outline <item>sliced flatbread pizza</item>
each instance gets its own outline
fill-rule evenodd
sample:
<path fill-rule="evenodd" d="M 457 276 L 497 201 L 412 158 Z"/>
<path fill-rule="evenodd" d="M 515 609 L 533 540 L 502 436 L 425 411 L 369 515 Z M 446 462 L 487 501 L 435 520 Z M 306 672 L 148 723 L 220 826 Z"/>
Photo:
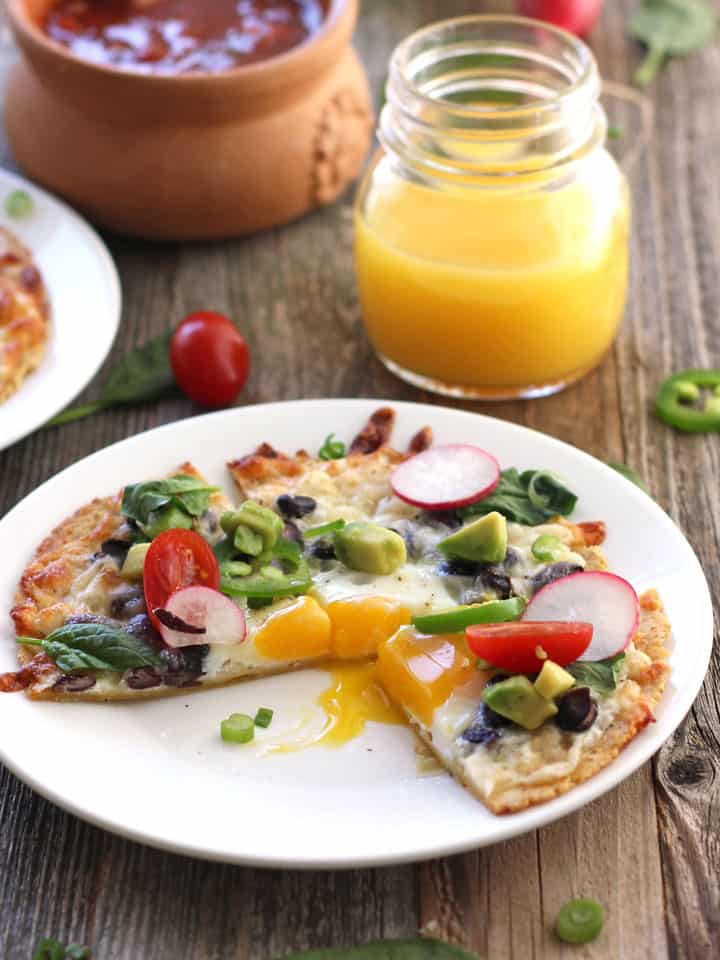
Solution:
<path fill-rule="evenodd" d="M 0 404 L 6 400 L 19 389 L 26 377 L 38 367 L 44 355 L 49 334 L 49 306 L 41 274 L 33 262 L 32 255 L 9 230 L 0 227 Z"/>

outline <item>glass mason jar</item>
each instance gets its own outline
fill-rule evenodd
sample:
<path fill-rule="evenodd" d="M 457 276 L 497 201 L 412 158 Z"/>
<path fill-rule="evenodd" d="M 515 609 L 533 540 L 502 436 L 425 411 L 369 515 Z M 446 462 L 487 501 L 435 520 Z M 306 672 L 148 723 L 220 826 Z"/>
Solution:
<path fill-rule="evenodd" d="M 599 100 L 600 80 L 594 56 L 582 41 L 546 24 L 515 17 L 473 16 L 437 23 L 410 36 L 394 50 L 379 128 L 381 147 L 359 189 L 355 215 L 355 257 L 364 324 L 379 357 L 390 370 L 414 385 L 446 395 L 486 399 L 539 396 L 561 390 L 597 365 L 613 341 L 624 310 L 628 273 L 629 194 L 624 176 L 605 147 L 607 121 Z"/>

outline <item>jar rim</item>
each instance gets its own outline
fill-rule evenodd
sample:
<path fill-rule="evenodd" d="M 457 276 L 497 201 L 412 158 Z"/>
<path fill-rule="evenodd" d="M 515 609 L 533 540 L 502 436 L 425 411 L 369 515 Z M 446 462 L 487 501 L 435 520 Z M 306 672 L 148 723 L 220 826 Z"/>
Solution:
<path fill-rule="evenodd" d="M 562 29 L 546 22 L 520 16 L 496 14 L 472 14 L 434 22 L 410 34 L 395 49 L 390 60 L 390 79 L 395 74 L 404 78 L 416 55 L 413 51 L 423 40 L 435 34 L 439 36 L 454 29 L 472 26 L 495 26 L 513 29 L 519 27 L 539 31 L 563 43 L 568 51 L 575 54 L 581 67 L 579 75 L 557 90 L 554 95 L 538 102 L 515 104 L 494 103 L 490 104 L 459 104 L 453 100 L 428 94 L 412 83 L 412 96 L 422 103 L 436 107 L 443 107 L 469 118 L 475 116 L 479 120 L 491 114 L 506 120 L 518 119 L 531 114 L 535 116 L 544 109 L 556 109 L 559 103 L 572 97 L 592 84 L 599 85 L 599 73 L 596 60 L 590 48 L 581 39 Z"/>

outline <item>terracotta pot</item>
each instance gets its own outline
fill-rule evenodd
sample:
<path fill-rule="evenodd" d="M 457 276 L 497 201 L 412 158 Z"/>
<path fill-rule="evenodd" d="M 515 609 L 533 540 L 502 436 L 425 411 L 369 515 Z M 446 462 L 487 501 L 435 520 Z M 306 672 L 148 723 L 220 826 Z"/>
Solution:
<path fill-rule="evenodd" d="M 322 29 L 305 43 L 280 56 L 223 73 L 168 76 L 131 73 L 83 61 L 48 39 L 38 25 L 52 0 L 6 0 L 9 17 L 23 56 L 12 72 L 6 102 L 6 128 L 16 160 L 29 177 L 66 198 L 101 226 L 123 233 L 158 239 L 203 239 L 245 234 L 285 222 L 334 199 L 360 171 L 368 146 L 373 124 L 366 76 L 350 44 L 357 13 L 357 0 L 327 0 L 327 16 Z"/>

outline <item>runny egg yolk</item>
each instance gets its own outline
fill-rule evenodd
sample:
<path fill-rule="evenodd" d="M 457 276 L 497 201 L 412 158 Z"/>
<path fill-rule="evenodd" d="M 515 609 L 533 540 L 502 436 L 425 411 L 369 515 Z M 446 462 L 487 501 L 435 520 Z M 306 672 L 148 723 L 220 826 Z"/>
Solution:
<path fill-rule="evenodd" d="M 317 703 L 325 711 L 327 719 L 324 728 L 314 743 L 335 747 L 342 745 L 360 734 L 368 721 L 390 724 L 400 724 L 405 722 L 404 716 L 398 707 L 393 705 L 377 680 L 375 663 L 339 664 L 332 669 L 330 686 L 318 696 Z"/>

